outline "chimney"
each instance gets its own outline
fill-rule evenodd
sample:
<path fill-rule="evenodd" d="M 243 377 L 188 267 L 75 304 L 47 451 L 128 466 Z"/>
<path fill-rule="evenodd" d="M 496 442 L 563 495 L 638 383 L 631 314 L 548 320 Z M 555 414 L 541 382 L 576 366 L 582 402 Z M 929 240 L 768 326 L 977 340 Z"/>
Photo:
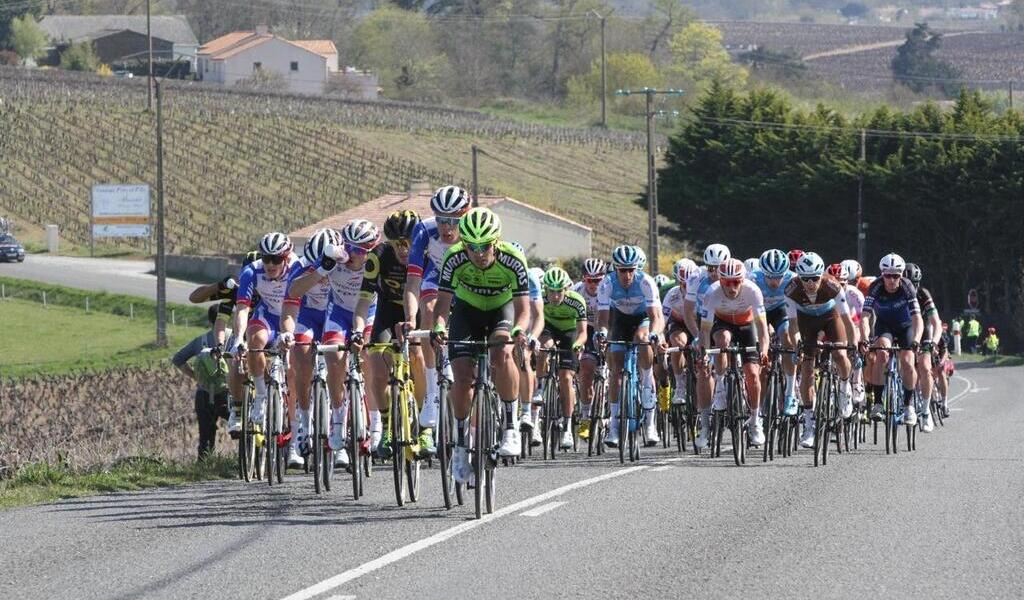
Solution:
<path fill-rule="evenodd" d="M 256 25 L 255 32 L 256 36 L 265 36 L 269 35 L 269 31 L 268 26 L 264 24 Z"/>

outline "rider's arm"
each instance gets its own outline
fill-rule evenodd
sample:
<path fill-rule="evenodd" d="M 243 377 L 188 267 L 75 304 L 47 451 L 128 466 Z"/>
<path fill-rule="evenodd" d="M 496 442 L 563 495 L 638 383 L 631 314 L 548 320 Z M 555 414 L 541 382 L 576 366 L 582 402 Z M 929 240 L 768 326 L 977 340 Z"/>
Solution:
<path fill-rule="evenodd" d="M 365 330 L 366 322 L 366 318 L 374 296 L 361 291 L 354 313 L 352 331 L 361 332 Z"/>
<path fill-rule="evenodd" d="M 512 301 L 515 313 L 513 330 L 526 332 L 526 329 L 529 324 L 530 315 L 533 308 L 533 304 L 526 295 L 513 296 Z M 543 327 L 543 310 L 541 310 L 541 330 Z M 535 338 L 540 334 L 539 330 L 535 336 Z"/>
<path fill-rule="evenodd" d="M 767 356 L 770 337 L 766 316 L 763 312 L 755 316 L 754 322 L 758 336 L 758 350 L 760 354 Z"/>
<path fill-rule="evenodd" d="M 419 304 L 419 298 L 422 280 L 421 275 L 416 275 L 411 272 L 407 274 L 404 290 L 404 305 L 406 320 L 415 324 L 418 312 Z"/>
<path fill-rule="evenodd" d="M 192 303 L 203 303 L 215 299 L 220 291 L 221 281 L 212 283 L 201 285 L 190 293 L 189 300 Z"/>
<path fill-rule="evenodd" d="M 690 331 L 697 331 L 698 329 L 696 311 L 696 301 L 685 299 L 683 306 L 683 315 L 684 321 Z"/>
<path fill-rule="evenodd" d="M 236 304 L 234 310 L 232 325 L 232 330 L 239 339 L 245 339 L 242 337 L 246 330 L 252 302 L 255 293 L 256 281 L 256 272 L 254 266 L 251 264 L 243 268 L 239 277 L 239 286 L 236 292 Z"/>
<path fill-rule="evenodd" d="M 432 330 L 448 330 L 448 321 L 453 295 L 451 292 L 439 290 L 434 311 L 434 323 L 430 325 Z"/>
<path fill-rule="evenodd" d="M 577 322 L 576 329 L 576 337 L 573 345 L 582 347 L 586 342 L 588 335 L 588 325 L 585 318 Z"/>
<path fill-rule="evenodd" d="M 700 343 L 703 348 L 710 348 L 711 346 L 710 334 L 712 326 L 711 320 L 705 319 L 701 321 L 699 337 L 700 335 Z"/>
<path fill-rule="evenodd" d="M 543 300 L 529 299 L 528 313 L 530 316 L 530 320 L 525 322 L 523 326 L 527 325 L 532 321 L 533 328 L 527 333 L 534 339 L 538 339 L 544 328 L 545 322 L 544 317 Z M 512 299 L 516 301 L 519 297 Z"/>
<path fill-rule="evenodd" d="M 310 269 L 309 271 L 299 276 L 291 283 L 287 294 L 291 297 L 301 298 L 324 276 L 316 270 Z"/>
<path fill-rule="evenodd" d="M 609 277 L 605 277 L 598 286 L 597 295 L 597 305 L 598 309 L 597 324 L 597 331 L 603 331 L 607 332 L 609 326 L 611 303 L 611 281 Z"/>
<path fill-rule="evenodd" d="M 920 343 L 923 332 L 923 319 L 919 313 L 912 314 L 912 335 L 913 341 Z"/>
<path fill-rule="evenodd" d="M 599 309 L 597 317 L 597 330 L 599 331 L 603 330 L 607 331 L 609 325 L 610 317 L 610 310 L 604 309 Z"/>
<path fill-rule="evenodd" d="M 932 342 L 937 345 L 942 336 L 942 322 L 937 310 L 932 310 L 928 316 L 929 324 L 931 325 L 932 333 Z"/>
<path fill-rule="evenodd" d="M 647 314 L 650 320 L 650 328 L 649 330 L 651 334 L 662 334 L 664 331 L 664 315 L 659 304 L 658 306 L 649 306 L 647 309 Z"/>

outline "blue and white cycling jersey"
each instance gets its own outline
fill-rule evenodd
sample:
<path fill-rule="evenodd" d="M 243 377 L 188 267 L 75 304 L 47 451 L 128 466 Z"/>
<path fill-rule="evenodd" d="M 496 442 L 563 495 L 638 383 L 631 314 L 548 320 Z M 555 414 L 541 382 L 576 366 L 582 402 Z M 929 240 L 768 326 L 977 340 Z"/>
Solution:
<path fill-rule="evenodd" d="M 639 270 L 635 273 L 633 282 L 628 288 L 624 288 L 619 281 L 616 272 L 608 273 L 600 284 L 598 290 L 598 310 L 609 310 L 613 308 L 626 315 L 644 315 L 650 307 L 661 311 L 661 304 L 658 286 L 651 276 Z"/>
<path fill-rule="evenodd" d="M 543 300 L 543 295 L 542 281 L 544 274 L 544 270 L 538 267 L 530 267 L 528 271 L 529 297 L 531 301 L 536 300 Z"/>
<path fill-rule="evenodd" d="M 300 298 L 294 297 L 290 292 L 294 281 L 308 273 L 316 270 L 316 266 L 308 262 L 305 257 L 301 257 L 290 267 L 288 278 L 288 294 L 284 303 L 291 305 L 301 305 L 301 309 L 308 309 L 318 311 L 326 310 L 330 296 L 331 287 L 326 278 L 316 283 Z"/>
<path fill-rule="evenodd" d="M 702 311 L 703 300 L 708 290 L 714 282 L 709 277 L 706 267 L 701 267 L 699 271 L 686 281 L 686 293 L 685 300 L 695 303 L 696 314 L 699 322 Z"/>
<path fill-rule="evenodd" d="M 294 254 L 290 254 L 284 264 L 284 270 L 278 279 L 270 279 L 267 275 L 262 259 L 257 260 L 244 267 L 241 271 L 239 277 L 239 286 L 236 298 L 237 304 L 253 308 L 252 301 L 254 294 L 258 293 L 260 297 L 259 306 L 276 317 L 280 317 L 288 286 L 289 280 L 288 276 L 292 266 L 299 258 Z"/>
<path fill-rule="evenodd" d="M 751 278 L 761 291 L 764 298 L 765 310 L 770 311 L 786 306 L 786 301 L 785 290 L 790 281 L 796 276 L 792 271 L 788 271 L 782 276 L 781 281 L 777 288 L 772 288 L 767 281 L 767 274 L 763 271 L 759 270 L 754 272 Z"/>
<path fill-rule="evenodd" d="M 413 229 L 408 268 L 408 273 L 420 277 L 425 285 L 421 289 L 428 290 L 436 290 L 440 266 L 443 262 L 443 258 L 450 245 L 441 240 L 435 217 L 430 217 L 419 222 Z"/>

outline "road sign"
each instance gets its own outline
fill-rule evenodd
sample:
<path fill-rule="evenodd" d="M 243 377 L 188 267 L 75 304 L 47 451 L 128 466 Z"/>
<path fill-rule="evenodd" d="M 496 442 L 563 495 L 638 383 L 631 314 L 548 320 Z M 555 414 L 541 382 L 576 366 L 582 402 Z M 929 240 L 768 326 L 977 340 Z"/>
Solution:
<path fill-rule="evenodd" d="M 150 187 L 145 184 L 130 184 L 128 185 L 93 185 L 92 190 L 92 237 L 150 237 Z"/>

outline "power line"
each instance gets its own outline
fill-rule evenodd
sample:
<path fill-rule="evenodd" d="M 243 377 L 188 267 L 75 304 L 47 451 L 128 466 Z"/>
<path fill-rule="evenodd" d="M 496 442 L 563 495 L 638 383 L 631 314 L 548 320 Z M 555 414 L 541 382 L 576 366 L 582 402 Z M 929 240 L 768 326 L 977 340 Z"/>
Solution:
<path fill-rule="evenodd" d="M 832 133 L 858 134 L 863 130 L 867 136 L 878 138 L 899 139 L 918 138 L 957 141 L 977 141 L 1022 142 L 1022 135 L 984 134 L 963 134 L 919 131 L 887 130 L 853 127 L 848 127 L 755 121 L 717 117 L 697 116 L 696 122 L 703 122 L 727 126 L 783 131 L 812 131 Z"/>

